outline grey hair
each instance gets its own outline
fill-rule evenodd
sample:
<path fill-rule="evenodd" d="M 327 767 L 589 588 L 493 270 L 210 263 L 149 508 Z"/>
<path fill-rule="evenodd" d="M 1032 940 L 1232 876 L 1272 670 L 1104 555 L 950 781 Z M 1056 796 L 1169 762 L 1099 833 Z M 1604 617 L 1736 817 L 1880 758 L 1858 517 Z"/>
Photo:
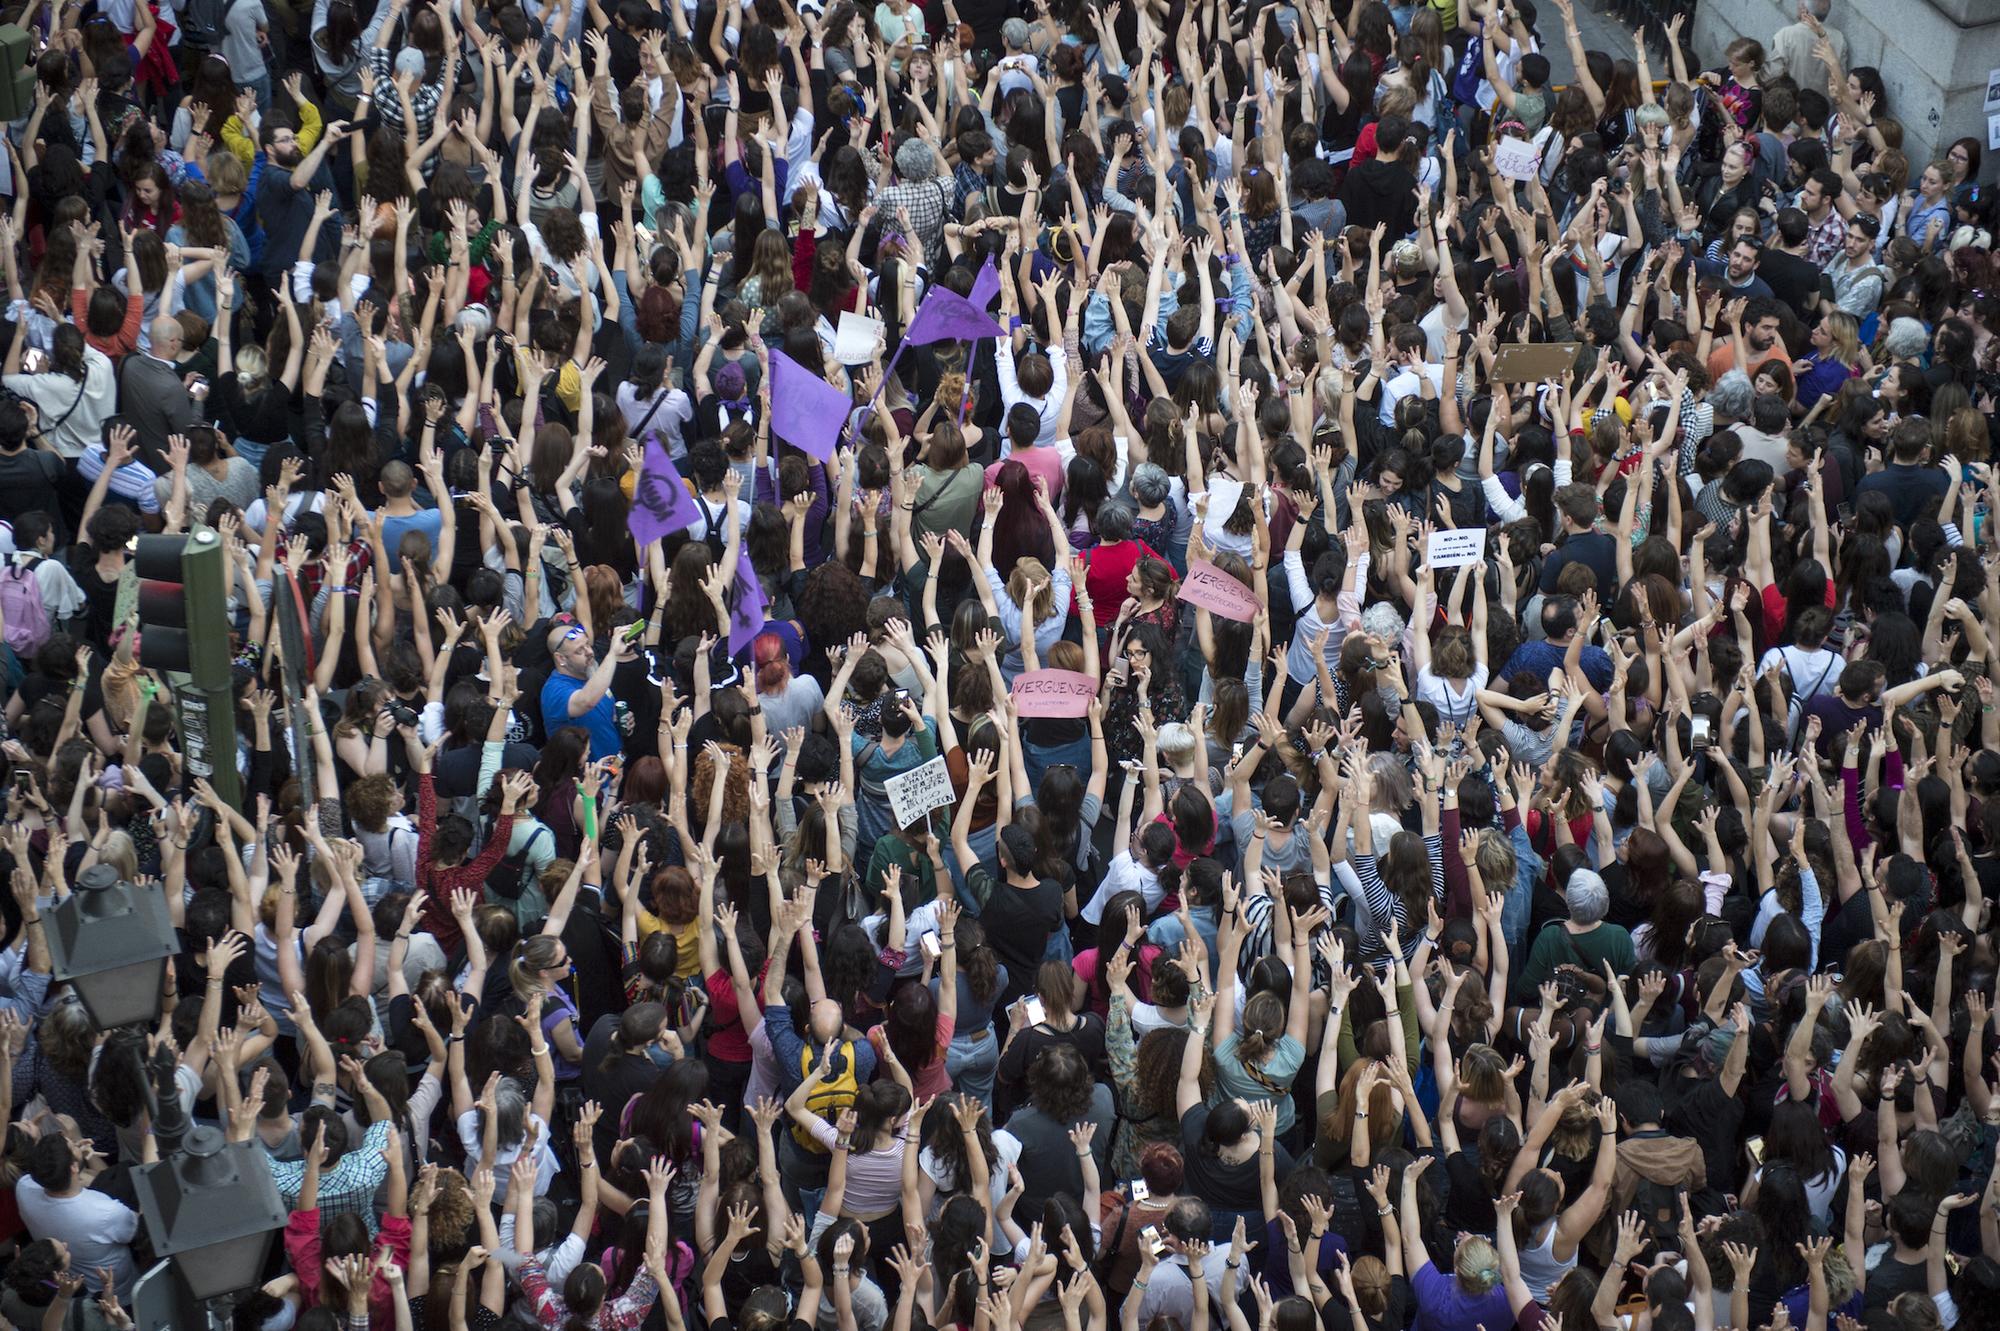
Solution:
<path fill-rule="evenodd" d="M 492 330 L 492 316 L 490 310 L 483 304 L 477 302 L 468 304 L 462 308 L 454 323 L 456 329 L 469 332 L 475 340 L 484 339 Z"/>
<path fill-rule="evenodd" d="M 1921 356 L 1929 342 L 1929 337 L 1922 323 L 1917 319 L 1905 316 L 1893 320 L 1883 341 L 1883 351 L 1886 356 L 1897 359 L 1913 359 Z"/>
<path fill-rule="evenodd" d="M 1392 644 L 1399 642 L 1406 630 L 1406 622 L 1388 601 L 1381 601 L 1370 606 L 1360 615 L 1360 627 L 1365 632 L 1384 639 Z"/>
<path fill-rule="evenodd" d="M 1608 887 L 1604 879 L 1595 872 L 1586 868 L 1577 868 L 1570 877 L 1564 893 L 1570 921 L 1579 924 L 1595 924 L 1607 917 L 1609 906 Z"/>
<path fill-rule="evenodd" d="M 528 1102 L 519 1084 L 512 1078 L 502 1077 L 495 1091 L 494 1104 L 498 1129 L 497 1134 L 498 1144 L 502 1149 L 520 1145 L 525 1137 Z M 485 1127 L 484 1111 L 481 1110 L 480 1128 L 482 1135 Z"/>
<path fill-rule="evenodd" d="M 1100 505 L 1096 518 L 1097 535 L 1100 543 L 1109 545 L 1125 541 L 1131 537 L 1136 513 L 1130 504 L 1122 500 L 1112 499 Z"/>
<path fill-rule="evenodd" d="M 1157 463 L 1147 462 L 1139 465 L 1132 473 L 1129 485 L 1132 496 L 1141 506 L 1152 507 L 1165 503 L 1171 495 L 1171 480 L 1167 473 Z"/>
<path fill-rule="evenodd" d="M 1025 20 L 1018 17 L 1006 19 L 1003 24 L 1001 34 L 1004 43 L 1012 49 L 1025 51 L 1030 44 L 1031 30 Z"/>
<path fill-rule="evenodd" d="M 910 138 L 898 147 L 895 154 L 895 162 L 897 173 L 903 180 L 917 182 L 929 180 L 938 174 L 938 160 L 935 152 L 928 143 L 916 138 Z"/>
<path fill-rule="evenodd" d="M 1708 399 L 1716 413 L 1738 420 L 1747 419 L 1755 396 L 1753 383 L 1747 373 L 1741 370 L 1732 369 L 1719 378 L 1708 394 Z"/>

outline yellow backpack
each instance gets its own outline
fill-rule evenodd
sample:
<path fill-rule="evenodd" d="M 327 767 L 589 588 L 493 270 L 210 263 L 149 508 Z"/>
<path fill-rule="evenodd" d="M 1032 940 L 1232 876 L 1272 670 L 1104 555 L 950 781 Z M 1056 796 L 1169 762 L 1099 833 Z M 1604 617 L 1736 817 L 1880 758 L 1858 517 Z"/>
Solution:
<path fill-rule="evenodd" d="M 852 1106 L 857 1098 L 859 1086 L 856 1070 L 855 1048 L 853 1041 L 841 1040 L 836 1046 L 836 1068 L 833 1076 L 818 1083 L 806 1102 L 807 1108 L 831 1125 L 835 1124 L 841 1111 Z M 795 1141 L 802 1149 L 827 1155 L 828 1149 L 819 1143 L 805 1127 L 795 1123 L 790 1128 Z M 809 1044 L 801 1048 L 800 1069 L 802 1076 L 809 1076 L 819 1058 Z"/>

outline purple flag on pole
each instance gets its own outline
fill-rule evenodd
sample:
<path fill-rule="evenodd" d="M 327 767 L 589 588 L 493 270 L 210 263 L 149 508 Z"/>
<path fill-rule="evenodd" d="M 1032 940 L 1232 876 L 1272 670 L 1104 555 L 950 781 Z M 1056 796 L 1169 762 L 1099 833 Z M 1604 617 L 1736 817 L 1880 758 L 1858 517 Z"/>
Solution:
<path fill-rule="evenodd" d="M 824 462 L 833 460 L 837 443 L 853 405 L 848 395 L 774 348 L 770 352 L 772 433 Z"/>
<path fill-rule="evenodd" d="M 728 636 L 730 654 L 734 656 L 748 646 L 762 630 L 766 622 L 766 600 L 746 545 L 740 546 L 733 586 L 733 607 L 731 611 Z"/>
<path fill-rule="evenodd" d="M 1001 290 L 1001 283 L 993 258 L 989 255 L 976 276 L 968 297 L 969 303 L 984 312 Z"/>
<path fill-rule="evenodd" d="M 903 341 L 910 345 L 924 345 L 950 339 L 969 341 L 1004 335 L 1004 331 L 994 319 L 970 301 L 941 286 L 933 286 L 925 297 L 904 335 Z"/>
<path fill-rule="evenodd" d="M 697 514 L 690 494 L 657 436 L 649 434 L 641 473 L 636 483 L 628 524 L 635 541 L 644 546 L 689 526 L 696 520 Z"/>

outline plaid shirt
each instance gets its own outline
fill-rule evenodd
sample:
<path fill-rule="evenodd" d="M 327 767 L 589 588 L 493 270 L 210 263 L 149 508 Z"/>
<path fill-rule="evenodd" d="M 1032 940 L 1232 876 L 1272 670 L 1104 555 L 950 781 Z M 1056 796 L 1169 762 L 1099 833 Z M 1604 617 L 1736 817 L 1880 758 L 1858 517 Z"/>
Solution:
<path fill-rule="evenodd" d="M 898 207 L 908 211 L 911 227 L 924 246 L 926 263 L 934 269 L 940 265 L 944 252 L 944 226 L 948 209 L 954 201 L 954 186 L 950 177 L 938 176 L 924 181 L 894 185 L 879 191 L 874 200 L 880 219 L 895 220 Z"/>
<path fill-rule="evenodd" d="M 1808 262 L 1823 268 L 1841 253 L 1847 230 L 1847 223 L 1837 209 L 1829 208 L 1826 216 L 1819 224 L 1811 224 L 1803 253 Z"/>
<path fill-rule="evenodd" d="M 374 1196 L 386 1177 L 388 1166 L 386 1155 L 392 1125 L 385 1120 L 370 1125 L 360 1146 L 346 1152 L 331 1170 L 322 1175 L 318 1191 L 318 1212 L 323 1215 L 350 1213 L 362 1216 L 372 1236 L 377 1228 L 373 1204 Z M 271 1160 L 271 1174 L 288 1209 L 295 1208 L 302 1190 L 305 1162 Z"/>
<path fill-rule="evenodd" d="M 369 46 L 364 48 L 366 56 L 381 85 L 372 104 L 376 118 L 399 133 L 404 130 L 401 101 L 392 85 L 395 74 L 393 63 L 395 52 L 386 48 Z M 429 135 L 444 89 L 442 79 L 420 84 L 412 90 L 411 103 L 417 123 L 417 134 L 420 139 Z"/>

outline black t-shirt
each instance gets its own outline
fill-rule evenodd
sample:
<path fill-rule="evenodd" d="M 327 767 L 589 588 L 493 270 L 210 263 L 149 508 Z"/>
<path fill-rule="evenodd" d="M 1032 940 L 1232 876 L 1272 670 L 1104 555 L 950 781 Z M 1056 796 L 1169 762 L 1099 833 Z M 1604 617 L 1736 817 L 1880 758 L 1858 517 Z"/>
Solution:
<path fill-rule="evenodd" d="M 1003 1003 L 1029 990 L 1046 951 L 1049 937 L 1062 924 L 1064 904 L 1061 887 L 1052 879 L 1041 879 L 1031 888 L 1017 887 L 1001 877 L 992 877 L 989 896 L 979 918 L 988 942 L 1010 973 L 1010 983 L 1002 995 Z M 990 873 L 983 865 L 975 867 L 973 873 Z"/>
<path fill-rule="evenodd" d="M 586 1096 L 598 1102 L 605 1110 L 598 1121 L 594 1141 L 600 1159 L 608 1159 L 619 1135 L 618 1128 L 624 1108 L 630 1099 L 650 1087 L 662 1072 L 645 1053 L 628 1053 L 615 1057 L 614 1037 L 618 1029 L 620 1013 L 606 1013 L 593 1023 L 585 1040 L 582 1061 L 582 1086 Z"/>
<path fill-rule="evenodd" d="M 64 475 L 62 459 L 56 454 L 38 449 L 25 447 L 13 453 L 0 452 L 0 517 L 11 523 L 24 513 L 39 511 L 48 514 L 57 525 L 56 537 L 58 546 L 66 542 L 68 533 L 62 518 L 58 488 Z M 43 421 L 45 427 L 54 422 Z"/>
<path fill-rule="evenodd" d="M 1821 269 L 1800 256 L 1768 248 L 1761 254 L 1756 272 L 1771 288 L 1775 296 L 1803 319 L 1809 313 L 1809 306 L 1820 290 Z"/>
<path fill-rule="evenodd" d="M 1667 1108 L 1662 1125 L 1671 1133 L 1694 1140 L 1702 1151 L 1708 1185 L 1718 1191 L 1731 1191 L 1740 1171 L 1738 1164 L 1739 1135 L 1745 1111 L 1741 1095 L 1733 1096 L 1724 1093 L 1716 1077 L 1687 1078 L 1683 1077 L 1670 1082 L 1666 1090 Z"/>
<path fill-rule="evenodd" d="M 67 563 L 71 573 L 86 601 L 83 629 L 84 639 L 99 649 L 107 649 L 115 613 L 119 578 L 116 574 L 107 579 L 97 573 L 98 552 L 84 542 L 71 547 Z"/>
<path fill-rule="evenodd" d="M 1864 1306 L 1867 1312 L 1884 1311 L 1896 1296 L 1908 1292 L 1923 1292 L 1928 1288 L 1925 1262 L 1906 1263 L 1895 1257 L 1892 1252 L 1884 1256 L 1868 1275 Z"/>
<path fill-rule="evenodd" d="M 1182 1192 L 1197 1196 L 1216 1209 L 1251 1212 L 1260 1210 L 1262 1204 L 1258 1159 L 1254 1151 L 1246 1160 L 1232 1164 L 1209 1152 L 1204 1139 L 1211 1107 L 1198 1103 L 1181 1116 L 1182 1152 L 1185 1170 Z M 1276 1177 L 1283 1179 L 1293 1168 L 1292 1159 L 1281 1143 L 1275 1146 Z"/>
<path fill-rule="evenodd" d="M 1445 1220 L 1453 1228 L 1491 1236 L 1497 1224 L 1497 1214 L 1493 1202 L 1493 1193 L 1480 1169 L 1480 1158 L 1476 1149 L 1462 1149 L 1446 1158 L 1445 1168 L 1448 1191 Z"/>

